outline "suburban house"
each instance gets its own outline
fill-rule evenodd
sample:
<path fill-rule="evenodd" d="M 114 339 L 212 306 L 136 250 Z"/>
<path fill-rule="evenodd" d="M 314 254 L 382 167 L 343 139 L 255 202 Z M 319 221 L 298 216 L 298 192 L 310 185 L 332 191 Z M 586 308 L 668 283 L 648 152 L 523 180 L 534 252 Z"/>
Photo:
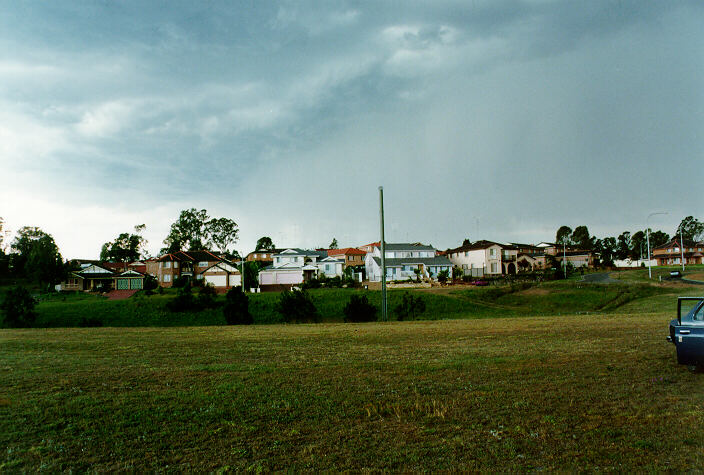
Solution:
<path fill-rule="evenodd" d="M 702 264 L 704 255 L 704 242 L 698 242 L 686 240 L 682 241 L 678 237 L 662 245 L 653 248 L 652 254 L 652 258 L 656 260 L 658 265 L 682 265 L 682 255 L 684 252 L 684 264 Z M 683 250 L 680 242 L 684 243 Z"/>
<path fill-rule="evenodd" d="M 503 244 L 486 240 L 481 240 L 474 243 L 449 250 L 446 254 L 451 262 L 462 270 L 465 275 L 480 277 L 486 275 L 517 274 L 518 269 L 517 264 L 518 250 L 515 246 Z"/>
<path fill-rule="evenodd" d="M 417 276 L 422 278 L 437 279 L 439 273 L 444 271 L 448 272 L 448 278 L 452 278 L 452 264 L 447 257 L 438 256 L 438 251 L 432 247 L 418 243 L 385 243 L 386 280 L 391 281 L 416 279 Z M 365 263 L 366 276 L 369 281 L 380 282 L 382 278 L 380 243 L 370 245 L 372 250 L 366 254 Z"/>
<path fill-rule="evenodd" d="M 258 250 L 248 253 L 245 259 L 247 262 L 251 262 L 255 261 L 260 262 L 269 263 L 273 262 L 273 256 L 282 250 L 273 249 L 275 250 Z"/>
<path fill-rule="evenodd" d="M 172 287 L 174 282 L 177 278 L 185 276 L 195 280 L 202 280 L 219 288 L 228 288 L 240 285 L 241 279 L 239 271 L 233 264 L 218 256 L 208 251 L 178 251 L 178 252 L 166 254 L 158 258 L 146 261 L 147 273 L 157 278 L 159 285 L 163 287 Z"/>
<path fill-rule="evenodd" d="M 344 268 L 350 267 L 361 266 L 365 265 L 365 260 L 366 252 L 357 248 L 344 248 L 340 249 L 331 249 L 327 250 L 328 256 L 344 261 Z"/>
<path fill-rule="evenodd" d="M 115 271 L 103 266 L 95 264 L 83 264 L 80 269 L 71 271 L 67 279 L 59 285 L 59 290 L 64 291 L 130 290 L 141 290 L 143 287 L 144 275 L 133 270 L 119 271 Z"/>
<path fill-rule="evenodd" d="M 273 256 L 273 264 L 260 270 L 258 279 L 260 288 L 264 290 L 274 290 L 289 289 L 321 275 L 329 277 L 342 276 L 344 261 L 328 256 L 327 251 L 304 250 L 297 248 L 289 248 L 281 251 Z"/>
<path fill-rule="evenodd" d="M 517 259 L 516 261 L 519 271 L 524 270 L 528 270 L 533 271 L 544 268 L 546 263 L 544 248 L 535 245 L 522 243 L 510 243 L 517 251 Z"/>

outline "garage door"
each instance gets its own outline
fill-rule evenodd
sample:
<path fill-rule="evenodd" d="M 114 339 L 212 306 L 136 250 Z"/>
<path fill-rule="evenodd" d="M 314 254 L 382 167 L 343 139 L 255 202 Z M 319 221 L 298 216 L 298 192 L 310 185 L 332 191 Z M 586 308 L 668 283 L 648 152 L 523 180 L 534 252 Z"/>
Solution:
<path fill-rule="evenodd" d="M 211 284 L 216 287 L 226 287 L 227 285 L 227 275 L 206 275 L 205 277 L 205 281 L 210 284 Z"/>
<path fill-rule="evenodd" d="M 238 274 L 233 274 L 229 275 L 229 286 L 232 287 L 240 286 L 241 284 L 241 276 Z"/>

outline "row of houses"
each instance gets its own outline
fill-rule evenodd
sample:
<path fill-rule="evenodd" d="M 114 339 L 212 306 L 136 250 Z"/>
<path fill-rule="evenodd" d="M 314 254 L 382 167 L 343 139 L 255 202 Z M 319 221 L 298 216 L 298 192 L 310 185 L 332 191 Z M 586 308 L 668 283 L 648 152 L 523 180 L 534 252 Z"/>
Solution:
<path fill-rule="evenodd" d="M 489 277 L 543 269 L 556 262 L 561 264 L 564 259 L 576 268 L 594 267 L 595 259 L 593 252 L 547 242 L 536 244 L 508 243 L 480 240 L 444 252 L 420 243 L 385 243 L 386 281 L 422 280 L 437 280 L 443 273 L 450 279 L 459 271 L 464 275 L 476 277 Z M 172 287 L 179 277 L 202 281 L 219 289 L 227 289 L 242 285 L 242 277 L 236 264 L 215 253 L 207 251 L 179 251 L 143 261 L 128 263 L 102 263 L 94 261 L 83 261 L 59 287 L 63 290 L 93 290 L 105 287 L 118 290 L 142 290 L 145 275 L 152 275 L 161 287 Z M 313 279 L 341 277 L 345 274 L 359 281 L 381 282 L 382 277 L 381 244 L 377 242 L 357 247 L 309 250 L 297 248 L 286 248 L 251 252 L 246 257 L 247 262 L 258 261 L 263 265 L 259 272 L 257 282 L 245 283 L 247 287 L 258 287 L 263 290 L 274 290 L 293 287 Z M 681 265 L 683 254 L 685 264 L 702 264 L 704 243 L 684 241 L 684 248 L 676 238 L 653 249 L 653 259 L 659 265 Z"/>

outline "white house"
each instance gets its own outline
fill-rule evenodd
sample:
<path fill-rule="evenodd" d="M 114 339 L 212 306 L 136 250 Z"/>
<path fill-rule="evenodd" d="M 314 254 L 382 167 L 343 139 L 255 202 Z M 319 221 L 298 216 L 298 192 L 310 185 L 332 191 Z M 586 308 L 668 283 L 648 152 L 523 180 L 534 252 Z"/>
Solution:
<path fill-rule="evenodd" d="M 480 276 L 487 275 L 517 274 L 517 258 L 518 250 L 515 246 L 502 244 L 490 241 L 481 240 L 474 243 L 449 250 L 446 255 L 452 263 L 463 270 L 464 275 Z"/>
<path fill-rule="evenodd" d="M 258 278 L 260 287 L 264 289 L 273 286 L 280 286 L 291 287 L 317 277 L 323 274 L 328 277 L 343 276 L 343 261 L 329 257 L 327 251 L 320 251 L 304 250 L 296 248 L 290 248 L 273 255 L 273 264 L 260 270 Z"/>
<path fill-rule="evenodd" d="M 448 271 L 448 277 L 452 278 L 452 264 L 446 257 L 437 255 L 437 250 L 432 247 L 416 243 L 385 243 L 386 281 L 415 279 L 417 275 L 423 278 L 437 279 L 439 272 Z M 375 243 L 371 246 L 371 251 L 367 253 L 365 260 L 366 275 L 369 281 L 381 282 L 381 252 L 380 245 Z"/>

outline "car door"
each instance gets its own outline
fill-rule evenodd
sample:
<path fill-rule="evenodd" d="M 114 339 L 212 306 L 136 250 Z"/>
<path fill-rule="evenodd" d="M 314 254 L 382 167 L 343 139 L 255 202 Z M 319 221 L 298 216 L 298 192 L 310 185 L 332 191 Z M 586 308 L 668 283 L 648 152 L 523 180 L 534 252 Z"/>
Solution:
<path fill-rule="evenodd" d="M 704 365 L 704 302 L 700 302 L 680 323 L 675 329 L 675 336 L 679 363 L 689 365 Z"/>

